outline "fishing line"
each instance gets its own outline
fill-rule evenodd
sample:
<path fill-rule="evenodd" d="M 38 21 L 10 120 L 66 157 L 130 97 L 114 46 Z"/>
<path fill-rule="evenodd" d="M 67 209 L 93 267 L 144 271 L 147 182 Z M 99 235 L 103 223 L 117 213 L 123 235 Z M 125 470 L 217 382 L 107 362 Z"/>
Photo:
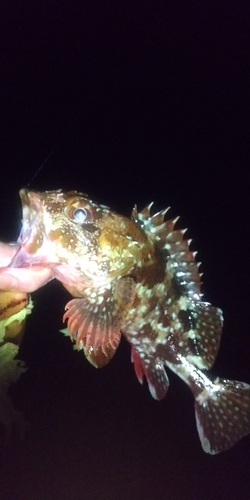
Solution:
<path fill-rule="evenodd" d="M 70 128 L 72 127 L 76 120 L 79 113 L 77 113 L 77 114 L 73 120 L 68 124 L 66 129 L 62 134 L 49 153 L 43 162 L 37 170 L 27 185 L 27 187 L 30 187 L 30 185 L 37 176 L 47 162 L 51 156 L 55 151 L 63 139 L 67 134 L 68 133 Z"/>

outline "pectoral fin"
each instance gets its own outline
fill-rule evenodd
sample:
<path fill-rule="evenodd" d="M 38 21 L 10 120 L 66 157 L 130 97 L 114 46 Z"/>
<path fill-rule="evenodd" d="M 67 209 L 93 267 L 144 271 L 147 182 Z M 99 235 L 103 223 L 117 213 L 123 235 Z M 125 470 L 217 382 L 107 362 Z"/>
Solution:
<path fill-rule="evenodd" d="M 135 283 L 133 277 L 127 276 L 121 278 L 108 286 L 105 290 L 101 289 L 91 289 L 90 297 L 77 298 L 70 301 L 65 307 L 66 311 L 63 317 L 63 321 L 68 320 L 68 327 L 71 338 L 75 338 L 77 347 L 84 350 L 85 355 L 89 362 L 96 367 L 102 367 L 106 365 L 113 356 L 120 342 L 121 336 L 120 332 L 124 320 L 135 298 Z"/>

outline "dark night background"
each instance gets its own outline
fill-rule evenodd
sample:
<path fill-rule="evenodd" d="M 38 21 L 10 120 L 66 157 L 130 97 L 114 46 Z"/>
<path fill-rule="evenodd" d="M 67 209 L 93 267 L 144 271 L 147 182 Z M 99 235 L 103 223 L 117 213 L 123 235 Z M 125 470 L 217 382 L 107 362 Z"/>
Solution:
<path fill-rule="evenodd" d="M 2 4 L 2 22 L 1 171 L 1 240 L 14 240 L 19 232 L 21 215 L 18 191 L 29 183 L 47 157 L 46 163 L 30 186 L 35 189 L 77 189 L 87 193 L 94 199 L 128 215 L 136 201 L 140 208 L 154 199 L 158 210 L 171 204 L 172 216 L 181 215 L 181 226 L 186 227 L 203 263 L 205 299 L 222 308 L 225 316 L 224 336 L 213 372 L 225 377 L 250 382 L 249 233 L 249 167 L 247 163 L 247 140 L 249 132 L 248 31 L 247 2 L 167 2 L 51 1 L 33 2 L 4 0 Z M 52 283 L 33 294 L 35 309 L 29 320 L 21 353 L 30 369 L 11 390 L 14 403 L 24 414 L 30 425 L 25 442 L 13 438 L 1 461 L 2 470 L 0 496 L 1 500 L 142 500 L 186 500 L 248 499 L 250 486 L 249 436 L 229 451 L 216 456 L 209 456 L 202 451 L 196 431 L 192 395 L 182 381 L 170 373 L 171 386 L 167 397 L 160 403 L 152 399 L 145 383 L 142 388 L 133 373 L 129 345 L 124 341 L 109 366 L 99 371 L 90 366 L 81 353 L 73 352 L 70 341 L 59 334 L 64 306 L 68 296 L 59 283 Z"/>

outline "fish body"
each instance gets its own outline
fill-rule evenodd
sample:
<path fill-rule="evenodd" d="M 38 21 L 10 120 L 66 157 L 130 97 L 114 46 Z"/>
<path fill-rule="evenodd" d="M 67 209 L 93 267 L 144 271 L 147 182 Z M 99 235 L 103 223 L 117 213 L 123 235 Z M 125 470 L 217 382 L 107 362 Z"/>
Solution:
<path fill-rule="evenodd" d="M 97 367 L 105 366 L 113 356 L 123 335 L 131 345 L 131 356 L 137 377 L 141 383 L 146 377 L 152 397 L 160 400 L 166 395 L 169 384 L 165 367 L 169 368 L 188 384 L 195 398 L 195 411 L 198 432 L 204 451 L 213 454 L 229 448 L 250 431 L 250 386 L 243 382 L 213 378 L 206 372 L 211 368 L 218 353 L 223 323 L 222 311 L 203 300 L 199 267 L 195 259 L 196 253 L 190 250 L 190 241 L 185 238 L 185 230 L 175 229 L 176 220 L 165 220 L 166 209 L 151 216 L 151 204 L 140 212 L 134 207 L 131 219 L 115 213 L 105 206 L 93 202 L 84 194 L 74 191 L 65 193 L 60 190 L 55 191 L 35 192 L 24 189 L 20 191 L 23 208 L 23 225 L 19 239 L 20 249 L 11 263 L 11 267 L 44 266 L 53 269 L 54 277 L 60 281 L 73 297 L 66 306 L 63 319 L 67 321 L 70 335 L 92 364 Z"/>

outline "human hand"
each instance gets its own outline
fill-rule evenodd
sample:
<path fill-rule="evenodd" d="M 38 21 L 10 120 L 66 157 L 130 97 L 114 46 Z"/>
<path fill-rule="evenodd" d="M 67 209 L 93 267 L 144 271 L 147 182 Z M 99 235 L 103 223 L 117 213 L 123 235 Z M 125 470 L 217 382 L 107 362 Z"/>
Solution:
<path fill-rule="evenodd" d="M 20 245 L 16 244 L 8 244 L 0 242 L 0 290 L 4 291 L 23 292 L 29 293 L 38 289 L 49 281 L 55 277 L 52 269 L 40 266 L 36 266 L 24 268 L 20 267 L 18 268 L 6 267 L 9 265 L 13 258 L 20 248 Z"/>

